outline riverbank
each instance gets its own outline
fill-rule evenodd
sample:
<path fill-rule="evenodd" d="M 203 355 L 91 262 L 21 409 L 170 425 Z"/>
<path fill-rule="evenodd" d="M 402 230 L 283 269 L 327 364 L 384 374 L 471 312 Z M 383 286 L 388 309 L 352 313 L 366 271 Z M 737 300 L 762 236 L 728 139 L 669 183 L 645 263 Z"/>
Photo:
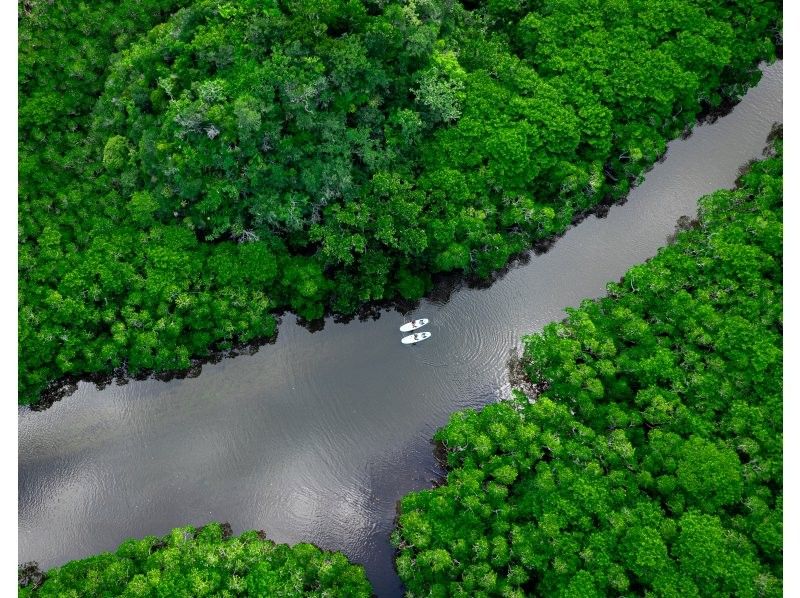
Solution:
<path fill-rule="evenodd" d="M 624 206 L 613 207 L 605 218 L 589 217 L 543 253 L 484 289 L 463 288 L 423 301 L 410 316 L 431 318 L 432 340 L 414 348 L 400 346 L 398 328 L 404 317 L 391 311 L 377 319 L 339 324 L 328 318 L 323 331 L 311 334 L 286 314 L 275 344 L 267 350 L 204 366 L 200 377 L 166 382 L 149 379 L 98 390 L 82 382 L 73 396 L 38 414 L 24 407 L 19 412 L 19 561 L 37 560 L 46 568 L 116 547 L 123 538 L 156 535 L 188 522 L 228 519 L 235 529 L 264 529 L 270 538 L 291 544 L 307 540 L 326 549 L 341 550 L 353 561 L 364 564 L 378 596 L 402 596 L 402 589 L 393 569 L 393 550 L 388 542 L 397 500 L 410 491 L 426 488 L 440 472 L 432 453 L 430 439 L 455 410 L 488 405 L 510 394 L 507 372 L 508 350 L 525 334 L 564 317 L 563 308 L 606 293 L 606 283 L 655 254 L 673 232 L 680 215 L 695 216 L 697 197 L 734 184 L 739 166 L 760 154 L 773 122 L 782 119 L 782 63 L 767 67 L 762 80 L 731 113 L 712 125 L 698 126 L 687 140 L 670 143 L 666 160 L 652 169 Z"/>
<path fill-rule="evenodd" d="M 701 199 L 697 226 L 688 227 L 652 259 L 629 270 L 620 282 L 608 284 L 608 295 L 567 310 L 568 317 L 524 338 L 527 378 L 542 390 L 474 410 L 457 411 L 434 438 L 447 452 L 447 483 L 403 497 L 393 542 L 398 548 L 397 569 L 410 595 L 552 595 L 599 596 L 630 592 L 701 596 L 742 595 L 782 596 L 783 570 L 782 386 L 783 156 L 782 130 L 773 129 L 766 159 L 748 165 L 733 190 L 720 190 Z"/>
<path fill-rule="evenodd" d="M 344 324 L 354 321 L 377 320 L 384 313 L 392 311 L 407 314 L 417 309 L 422 301 L 446 302 L 453 293 L 462 288 L 476 289 L 487 288 L 501 279 L 514 269 L 527 265 L 532 257 L 544 254 L 570 230 L 592 216 L 605 218 L 613 206 L 623 206 L 628 200 L 628 194 L 617 198 L 608 193 L 600 202 L 576 213 L 568 227 L 545 238 L 535 240 L 530 248 L 511 256 L 505 266 L 494 270 L 486 277 L 480 278 L 462 273 L 433 274 L 431 287 L 420 300 L 395 299 L 364 302 L 353 314 L 337 314 L 327 308 L 322 318 L 308 321 L 296 316 L 296 323 L 313 333 L 323 330 L 327 320 Z M 265 338 L 256 338 L 244 343 L 234 343 L 232 347 L 223 349 L 212 346 L 207 356 L 191 358 L 189 368 L 174 370 L 161 370 L 145 369 L 132 374 L 124 365 L 111 371 L 80 376 L 70 375 L 51 382 L 40 394 L 38 400 L 27 405 L 33 410 L 38 411 L 44 410 L 75 392 L 80 382 L 93 383 L 99 391 L 112 383 L 122 385 L 134 380 L 141 381 L 149 379 L 164 381 L 197 377 L 205 364 L 214 364 L 223 359 L 235 358 L 240 355 L 251 355 L 264 347 L 275 343 L 278 333 L 277 328 L 273 336 Z M 704 124 L 711 124 L 733 111 L 739 100 L 725 102 L 717 107 L 705 106 L 694 124 L 685 128 L 680 140 L 689 139 L 695 127 Z M 653 168 L 667 159 L 666 151 L 639 176 L 643 177 Z M 279 326 L 282 317 L 289 313 L 285 309 L 272 313 Z M 636 176 L 630 176 L 628 180 L 631 189 L 635 189 L 639 183 Z M 609 184 L 618 182 L 607 173 L 605 181 Z"/>
<path fill-rule="evenodd" d="M 21 19 L 20 71 L 19 402 L 32 403 L 52 380 L 126 368 L 132 373 L 186 369 L 213 349 L 272 336 L 274 310 L 287 309 L 311 321 L 330 311 L 353 314 L 362 303 L 394 297 L 421 298 L 437 272 L 464 272 L 484 279 L 533 242 L 564 231 L 576 215 L 610 197 L 622 198 L 705 107 L 722 107 L 758 80 L 758 61 L 775 59 L 774 32 L 780 29 L 781 8 L 774 2 L 736 5 L 717 0 L 702 8 L 680 0 L 664 15 L 634 1 L 623 9 L 555 6 L 541 14 L 523 5 L 509 12 L 490 4 L 471 7 L 436 0 L 407 21 L 394 1 L 373 10 L 332 8 L 327 27 L 304 32 L 309 20 L 299 11 L 275 12 L 276 22 L 261 20 L 258 6 L 220 14 L 212 1 L 171 2 L 125 20 L 117 3 L 103 1 L 87 7 L 76 39 L 72 12 L 33 7 Z M 97 59 L 84 78 L 47 70 L 64 55 L 80 55 L 88 43 Z M 215 59 L 236 48 L 239 60 Z M 299 48 L 315 60 L 294 62 Z M 573 35 L 575 26 L 599 35 Z M 204 42 L 207 27 L 221 33 Z M 182 31 L 180 44 L 165 31 Z M 261 36 L 274 42 L 268 45 L 251 41 Z"/>

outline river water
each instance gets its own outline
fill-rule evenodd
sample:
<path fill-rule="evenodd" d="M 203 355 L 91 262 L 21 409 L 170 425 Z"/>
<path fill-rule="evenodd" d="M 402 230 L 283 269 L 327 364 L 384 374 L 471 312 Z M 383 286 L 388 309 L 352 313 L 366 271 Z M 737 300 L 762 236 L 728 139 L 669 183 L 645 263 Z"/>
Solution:
<path fill-rule="evenodd" d="M 730 114 L 711 125 L 698 126 L 690 138 L 670 143 L 666 161 L 655 166 L 625 205 L 613 207 L 605 218 L 590 217 L 559 239 L 549 251 L 512 270 L 488 289 L 457 289 L 447 301 L 424 300 L 412 317 L 430 317 L 432 338 L 414 347 L 400 345 L 402 314 L 385 311 L 378 320 L 338 324 L 329 320 L 322 331 L 311 333 L 285 316 L 276 343 L 251 354 L 204 366 L 200 377 L 167 382 L 144 380 L 100 389 L 82 382 L 76 393 L 43 412 L 19 409 L 19 561 L 36 560 L 45 568 L 116 547 L 124 538 L 166 534 L 173 527 L 217 520 L 231 522 L 235 533 L 262 528 L 271 539 L 292 544 L 307 540 L 327 549 L 341 550 L 356 563 L 364 564 L 378 596 L 402 596 L 389 540 L 398 499 L 410 491 L 429 486 L 439 473 L 429 439 L 456 409 L 481 406 L 508 395 L 507 363 L 510 349 L 520 346 L 520 337 L 564 316 L 564 308 L 603 294 L 606 282 L 618 280 L 630 266 L 648 259 L 665 243 L 680 215 L 695 215 L 697 198 L 716 189 L 733 187 L 739 165 L 760 156 L 772 123 L 782 121 L 782 62 L 767 67 L 761 81 Z"/>

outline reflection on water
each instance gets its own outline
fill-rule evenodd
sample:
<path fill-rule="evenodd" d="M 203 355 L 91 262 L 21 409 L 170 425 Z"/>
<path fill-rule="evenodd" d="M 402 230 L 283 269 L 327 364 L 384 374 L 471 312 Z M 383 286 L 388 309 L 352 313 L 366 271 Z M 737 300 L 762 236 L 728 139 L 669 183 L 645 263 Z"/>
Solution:
<path fill-rule="evenodd" d="M 782 63 L 768 67 L 760 85 L 730 114 L 713 125 L 700 126 L 688 140 L 671 143 L 667 160 L 654 168 L 624 206 L 613 207 L 605 219 L 590 217 L 565 235 L 548 252 L 513 270 L 487 289 L 458 289 L 449 296 L 423 302 L 410 316 L 431 318 L 432 338 L 415 346 L 400 345 L 402 315 L 389 311 L 376 320 L 328 323 L 313 335 L 285 315 L 277 342 L 255 353 L 205 366 L 200 377 L 164 382 L 149 379 L 98 390 L 83 382 L 76 393 L 43 412 L 19 411 L 19 561 L 36 560 L 45 568 L 117 546 L 126 537 L 165 533 L 174 526 L 228 520 L 236 532 L 262 528 L 273 540 L 292 543 L 306 540 L 327 549 L 343 550 L 353 561 L 364 564 L 379 596 L 401 596 L 388 540 L 397 501 L 404 493 L 428 486 L 438 473 L 429 439 L 455 409 L 480 406 L 508 395 L 507 366 L 510 347 L 519 346 L 521 336 L 564 316 L 563 307 L 577 305 L 582 298 L 603 295 L 606 281 L 617 280 L 629 267 L 653 255 L 672 232 L 680 215 L 695 213 L 698 196 L 733 184 L 739 165 L 760 154 L 773 121 L 782 121 Z"/>

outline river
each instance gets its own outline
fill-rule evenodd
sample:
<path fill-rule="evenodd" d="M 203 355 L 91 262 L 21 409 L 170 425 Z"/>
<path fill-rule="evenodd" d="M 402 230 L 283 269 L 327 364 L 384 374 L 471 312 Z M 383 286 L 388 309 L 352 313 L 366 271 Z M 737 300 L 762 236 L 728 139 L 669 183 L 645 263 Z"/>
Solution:
<path fill-rule="evenodd" d="M 37 560 L 44 569 L 115 547 L 125 538 L 165 534 L 173 527 L 217 520 L 231 522 L 235 533 L 262 528 L 272 540 L 294 544 L 303 541 L 342 552 L 365 567 L 378 596 L 402 596 L 402 588 L 393 568 L 393 553 L 389 540 L 398 499 L 410 491 L 428 487 L 439 474 L 429 439 L 454 410 L 481 406 L 509 395 L 506 361 L 523 336 L 565 316 L 564 308 L 604 294 L 606 282 L 618 280 L 628 268 L 653 256 L 671 234 L 680 215 L 695 215 L 697 198 L 720 188 L 732 188 L 740 165 L 760 155 L 773 122 L 782 122 L 782 61 L 766 68 L 762 80 L 728 116 L 696 128 L 690 138 L 670 143 L 666 160 L 654 167 L 624 205 L 612 207 L 605 219 L 592 216 L 566 233 L 549 251 L 510 271 L 487 289 L 457 288 L 447 300 L 423 300 L 412 317 L 430 317 L 432 338 L 414 347 L 400 345 L 402 314 L 386 311 L 376 320 L 338 324 L 329 319 L 323 329 L 313 334 L 285 315 L 276 342 L 254 353 L 206 365 L 198 377 L 163 382 L 151 379 L 97 389 L 92 383 L 80 383 L 77 392 L 42 412 L 19 408 L 19 561 Z"/>

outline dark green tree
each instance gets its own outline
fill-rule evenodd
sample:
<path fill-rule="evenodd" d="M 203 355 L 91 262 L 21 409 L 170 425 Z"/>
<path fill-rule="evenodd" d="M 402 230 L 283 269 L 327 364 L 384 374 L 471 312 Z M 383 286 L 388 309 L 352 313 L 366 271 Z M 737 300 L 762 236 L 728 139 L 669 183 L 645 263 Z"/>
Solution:
<path fill-rule="evenodd" d="M 780 596 L 782 591 L 782 174 L 781 141 L 775 141 L 778 155 L 755 164 L 734 191 L 720 191 L 701 199 L 699 221 L 649 262 L 632 268 L 618 284 L 608 284 L 608 296 L 568 310 L 568 318 L 524 339 L 528 375 L 544 392 L 530 399 L 517 390 L 511 400 L 457 413 L 434 437 L 447 448 L 447 484 L 404 496 L 393 540 L 398 549 L 397 569 L 411 596 L 523 595 L 588 596 L 655 594 L 665 596 Z"/>
<path fill-rule="evenodd" d="M 113 596 L 138 597 L 165 596 L 320 596 L 369 597 L 373 593 L 362 566 L 351 565 L 344 555 L 321 550 L 310 544 L 298 544 L 292 547 L 265 539 L 263 532 L 249 531 L 232 538 L 229 524 L 210 523 L 200 528 L 188 526 L 175 529 L 163 538 L 149 536 L 140 540 L 130 539 L 122 543 L 114 553 L 106 553 L 71 562 L 38 575 L 33 575 L 37 570 L 31 563 L 20 568 L 20 598 L 76 596 L 80 597 Z"/>

